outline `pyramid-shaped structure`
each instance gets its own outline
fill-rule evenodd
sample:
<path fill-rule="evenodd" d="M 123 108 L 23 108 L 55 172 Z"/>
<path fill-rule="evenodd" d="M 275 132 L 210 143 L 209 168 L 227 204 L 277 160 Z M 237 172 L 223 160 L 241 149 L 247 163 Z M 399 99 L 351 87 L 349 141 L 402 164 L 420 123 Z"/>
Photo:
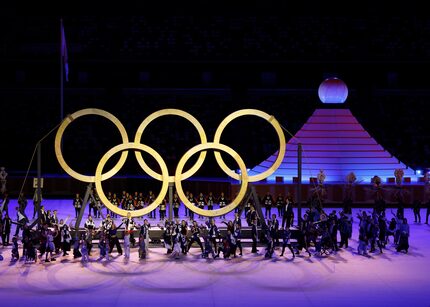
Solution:
<path fill-rule="evenodd" d="M 352 114 L 349 109 L 317 109 L 300 130 L 286 145 L 286 154 L 280 166 L 267 180 L 275 182 L 275 177 L 283 177 L 284 181 L 290 181 L 297 176 L 297 144 L 302 143 L 303 152 L 302 157 L 302 182 L 309 182 L 309 177 L 317 177 L 318 172 L 322 169 L 326 175 L 326 182 L 344 182 L 349 172 L 354 172 L 358 181 L 369 182 L 373 176 L 377 175 L 385 182 L 388 177 L 394 177 L 394 169 L 404 169 L 404 177 L 411 177 L 412 182 L 416 180 L 415 171 L 409 168 L 388 152 L 367 132 Z M 277 156 L 277 152 L 248 172 L 252 175 L 262 172 L 272 165 Z"/>

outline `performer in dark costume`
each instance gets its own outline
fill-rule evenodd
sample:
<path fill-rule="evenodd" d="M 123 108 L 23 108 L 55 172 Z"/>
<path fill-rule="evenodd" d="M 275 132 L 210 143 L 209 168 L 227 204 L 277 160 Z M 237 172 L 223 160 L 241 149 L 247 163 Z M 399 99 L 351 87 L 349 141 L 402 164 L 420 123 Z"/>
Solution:
<path fill-rule="evenodd" d="M 147 219 L 145 219 L 143 225 L 140 225 L 140 239 L 142 239 L 146 242 L 143 243 L 145 248 L 145 258 L 148 253 L 149 243 L 149 230 L 151 227 Z M 142 246 L 142 242 L 140 245 L 140 249 Z"/>
<path fill-rule="evenodd" d="M 283 217 L 285 203 L 284 196 L 283 198 L 282 194 L 279 194 L 276 200 L 276 206 L 278 211 L 278 215 L 279 217 Z"/>
<path fill-rule="evenodd" d="M 213 247 L 215 253 L 217 253 L 218 249 L 217 243 L 217 239 L 220 237 L 220 233 L 217 226 L 216 227 L 215 220 L 211 218 L 210 222 L 207 222 L 208 228 L 209 229 L 208 234 L 209 239 Z"/>
<path fill-rule="evenodd" d="M 179 218 L 179 216 L 180 200 L 178 195 L 175 191 L 172 202 L 173 208 L 174 217 L 175 219 Z"/>
<path fill-rule="evenodd" d="M 215 201 L 215 197 L 214 197 L 212 192 L 209 192 L 209 194 L 206 201 L 208 208 L 208 210 L 213 210 L 214 203 Z"/>
<path fill-rule="evenodd" d="M 270 219 L 271 213 L 271 209 L 273 205 L 274 202 L 272 197 L 268 191 L 263 199 L 262 203 L 264 204 L 265 208 L 265 217 L 266 219 Z"/>
<path fill-rule="evenodd" d="M 3 196 L 3 198 L 0 208 L 1 209 L 0 212 L 7 212 L 5 213 L 9 214 L 8 208 L 9 202 L 9 197 L 8 192 L 5 192 Z"/>
<path fill-rule="evenodd" d="M 117 249 L 119 255 L 122 255 L 122 249 L 117 236 L 117 231 L 119 227 L 121 227 L 122 224 L 120 224 L 117 228 L 115 224 L 116 223 L 112 223 L 111 228 L 109 231 L 109 246 L 110 248 L 109 253 L 112 253 L 114 245 Z"/>
<path fill-rule="evenodd" d="M 197 200 L 198 208 L 203 209 L 205 208 L 206 204 L 206 200 L 203 194 L 204 193 L 200 193 L 198 198 Z M 204 216 L 199 215 L 199 219 L 204 219 Z"/>
<path fill-rule="evenodd" d="M 426 212 L 426 220 L 425 224 L 428 224 L 428 220 L 430 215 L 430 200 L 428 200 L 426 204 L 427 209 Z"/>
<path fill-rule="evenodd" d="M 196 206 L 197 201 L 195 199 L 192 193 L 190 193 L 188 197 L 188 199 L 192 206 Z M 190 220 L 193 221 L 194 221 L 194 212 L 192 210 L 188 210 Z"/>
<path fill-rule="evenodd" d="M 284 203 L 283 214 L 282 223 L 282 227 L 289 228 L 293 225 L 293 220 L 294 216 L 293 209 L 293 200 L 291 195 L 289 193 L 286 198 Z"/>
<path fill-rule="evenodd" d="M 421 216 L 420 212 L 421 206 L 421 202 L 419 200 L 415 200 L 413 204 L 414 222 L 417 223 L 421 223 Z"/>
<path fill-rule="evenodd" d="M 198 225 L 196 221 L 193 221 L 193 223 L 191 227 L 191 230 L 192 236 L 189 242 L 187 252 L 189 251 L 191 247 L 193 242 L 196 242 L 199 246 L 201 249 L 202 255 L 204 251 L 203 248 L 203 246 L 200 240 L 200 230 Z"/>
<path fill-rule="evenodd" d="M 227 204 L 227 200 L 224 194 L 224 193 L 223 191 L 218 199 L 219 208 L 221 209 L 225 207 Z M 223 219 L 225 219 L 225 214 L 220 217 Z"/>
<path fill-rule="evenodd" d="M 3 246 L 8 246 L 9 244 L 10 236 L 12 221 L 9 216 L 7 212 L 6 212 L 5 216 L 4 216 L 2 224 L 3 224 L 2 233 L 2 240 Z"/>
<path fill-rule="evenodd" d="M 281 235 L 283 242 L 282 251 L 280 255 L 281 256 L 283 256 L 285 251 L 285 248 L 288 247 L 288 248 L 291 252 L 294 259 L 295 258 L 295 254 L 291 244 L 291 232 L 289 228 L 281 228 Z"/>
<path fill-rule="evenodd" d="M 257 253 L 258 251 L 257 246 L 258 236 L 257 223 L 257 219 L 253 219 L 255 220 L 252 220 L 252 253 Z"/>
<path fill-rule="evenodd" d="M 236 249 L 239 248 L 239 255 L 242 256 L 242 252 L 241 237 L 241 226 L 239 223 L 235 223 L 234 226 L 234 233 L 233 233 L 236 243 L 234 254 L 236 254 Z"/>
<path fill-rule="evenodd" d="M 118 199 L 116 194 L 114 192 L 111 202 L 115 207 L 119 207 L 120 203 L 120 200 Z M 112 212 L 111 211 L 111 216 L 112 218 L 116 218 L 119 216 L 116 213 Z"/>
<path fill-rule="evenodd" d="M 400 228 L 400 236 L 399 243 L 396 249 L 398 253 L 399 252 L 404 250 L 407 254 L 408 253 L 409 245 L 409 233 L 410 235 L 409 226 L 406 218 L 404 218 L 403 221 L 403 223 Z"/>
<path fill-rule="evenodd" d="M 83 204 L 83 201 L 81 197 L 80 199 L 79 193 L 77 193 L 74 200 L 73 201 L 73 205 L 75 209 L 75 217 L 78 218 L 80 211 L 81 208 Z"/>

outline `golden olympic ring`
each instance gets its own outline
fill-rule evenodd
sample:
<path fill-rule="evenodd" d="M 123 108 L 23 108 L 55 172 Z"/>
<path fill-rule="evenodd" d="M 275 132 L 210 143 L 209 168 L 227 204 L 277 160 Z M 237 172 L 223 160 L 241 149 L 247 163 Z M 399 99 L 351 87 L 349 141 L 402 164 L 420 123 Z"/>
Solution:
<path fill-rule="evenodd" d="M 128 138 L 127 133 L 124 127 L 120 121 L 112 114 L 100 109 L 93 108 L 89 108 L 80 110 L 66 117 L 61 124 L 57 132 L 55 139 L 55 151 L 57 159 L 63 169 L 72 177 L 78 180 L 89 183 L 94 182 L 94 176 L 89 176 L 83 175 L 73 170 L 66 162 L 63 157 L 61 147 L 62 138 L 65 130 L 70 123 L 76 119 L 82 116 L 89 115 L 96 115 L 101 116 L 111 121 L 118 129 L 121 135 L 123 143 L 128 143 Z M 115 175 L 118 171 L 124 164 L 126 160 L 128 153 L 127 151 L 124 151 L 116 165 L 109 171 L 102 175 L 101 180 L 105 180 Z"/>
<path fill-rule="evenodd" d="M 148 146 L 143 144 L 135 143 L 130 142 L 118 145 L 110 149 L 101 159 L 97 167 L 95 175 L 95 186 L 101 201 L 108 209 L 122 216 L 127 216 L 127 213 L 131 213 L 131 217 L 136 217 L 145 215 L 157 208 L 157 207 L 163 200 L 167 192 L 169 183 L 168 180 L 168 169 L 163 159 L 155 150 Z M 121 151 L 126 151 L 131 149 L 135 149 L 144 151 L 151 155 L 157 162 L 161 168 L 162 184 L 161 191 L 155 200 L 145 208 L 138 210 L 133 210 L 131 211 L 122 209 L 114 205 L 109 201 L 104 193 L 101 185 L 103 168 L 108 160 L 115 154 Z M 115 168 L 116 172 L 118 172 L 120 168 Z"/>
<path fill-rule="evenodd" d="M 186 152 L 179 161 L 175 174 L 175 187 L 179 197 L 187 208 L 198 214 L 203 216 L 212 217 L 223 215 L 233 210 L 241 202 L 245 195 L 248 183 L 248 176 L 245 164 L 240 156 L 231 148 L 225 145 L 217 143 L 206 143 L 204 144 L 200 144 L 195 146 Z M 212 149 L 224 151 L 234 158 L 238 165 L 241 171 L 240 179 L 241 181 L 241 187 L 237 196 L 232 202 L 223 208 L 212 210 L 206 210 L 199 208 L 191 203 L 187 198 L 183 191 L 181 183 L 181 176 L 183 168 L 190 157 L 194 154 L 200 151 L 206 150 L 208 149 Z"/>
<path fill-rule="evenodd" d="M 254 115 L 262 118 L 266 120 L 273 126 L 276 131 L 278 135 L 280 147 L 279 148 L 277 157 L 275 161 L 270 168 L 263 172 L 257 175 L 249 176 L 249 182 L 254 182 L 262 180 L 266 178 L 276 171 L 276 170 L 280 165 L 285 155 L 286 147 L 285 137 L 281 127 L 279 123 L 273 116 L 266 113 L 262 111 L 254 109 L 243 109 L 232 113 L 225 118 L 220 124 L 217 129 L 214 138 L 214 143 L 220 143 L 221 134 L 227 125 L 233 120 L 241 116 L 248 115 Z M 215 157 L 222 170 L 229 176 L 237 180 L 239 180 L 240 175 L 229 169 L 227 165 L 224 162 L 219 152 L 215 152 Z"/>
<path fill-rule="evenodd" d="M 165 109 L 152 113 L 140 125 L 136 133 L 134 142 L 129 142 L 125 128 L 115 116 L 103 110 L 90 108 L 78 111 L 65 118 L 58 129 L 55 141 L 55 152 L 61 167 L 73 178 L 86 182 L 94 182 L 101 201 L 112 211 L 122 216 L 127 216 L 128 212 L 133 217 L 142 216 L 152 211 L 163 201 L 170 183 L 175 183 L 178 195 L 184 204 L 191 210 L 202 216 L 213 217 L 226 214 L 236 207 L 244 198 L 247 188 L 248 182 L 253 182 L 265 179 L 269 176 L 279 167 L 285 154 L 286 146 L 285 137 L 279 122 L 272 116 L 259 110 L 251 109 L 245 109 L 234 112 L 225 118 L 216 130 L 214 142 L 208 143 L 204 129 L 195 117 L 184 111 L 176 109 Z M 123 143 L 112 148 L 103 156 L 98 165 L 94 176 L 86 176 L 78 173 L 69 167 L 62 156 L 61 143 L 65 129 L 74 119 L 85 115 L 98 115 L 104 117 L 113 122 L 120 132 Z M 255 115 L 268 121 L 275 129 L 278 135 L 280 146 L 276 160 L 270 168 L 264 172 L 253 176 L 249 176 L 245 164 L 242 159 L 232 148 L 220 143 L 221 134 L 225 128 L 232 120 L 245 115 Z M 110 203 L 103 191 L 101 182 L 115 175 L 124 164 L 128 154 L 128 150 L 135 150 L 136 159 L 145 172 L 152 177 L 162 182 L 161 191 L 153 203 L 143 209 L 133 211 L 123 210 Z M 203 163 L 208 149 L 214 149 L 217 162 L 223 171 L 232 178 L 241 181 L 240 191 L 233 201 L 224 208 L 213 210 L 204 210 L 192 205 L 183 193 L 181 182 L 196 173 Z M 169 176 L 166 164 L 160 155 L 152 148 L 140 143 L 143 131 L 154 119 L 167 115 L 174 115 L 182 117 L 191 122 L 199 133 L 201 144 L 195 146 L 190 149 L 181 157 L 174 176 Z M 219 151 L 223 151 L 234 158 L 242 174 L 237 174 L 229 169 L 223 160 Z M 161 174 L 154 171 L 144 162 L 141 153 L 136 150 L 145 151 L 155 159 L 161 168 Z M 120 159 L 112 169 L 103 174 L 103 169 L 106 163 L 112 156 L 122 150 Z M 200 151 L 197 162 L 186 172 L 182 173 L 184 166 L 191 156 Z"/>
<path fill-rule="evenodd" d="M 135 143 L 140 143 L 143 132 L 148 125 L 154 120 L 162 116 L 169 115 L 175 115 L 186 119 L 193 124 L 197 131 L 198 131 L 201 142 L 203 144 L 207 142 L 206 134 L 201 124 L 195 117 L 188 113 L 184 111 L 177 109 L 164 109 L 153 113 L 146 118 L 144 120 L 140 125 L 137 130 L 135 137 Z M 181 180 L 187 179 L 193 175 L 200 168 L 204 161 L 206 156 L 206 152 L 201 152 L 196 162 L 188 171 L 183 174 L 180 174 Z M 137 160 L 144 171 L 150 176 L 158 180 L 162 181 L 162 176 L 156 172 L 151 169 L 144 161 L 141 153 L 136 151 L 135 153 Z M 173 176 L 169 176 L 169 182 L 171 183 L 175 182 L 175 178 Z"/>

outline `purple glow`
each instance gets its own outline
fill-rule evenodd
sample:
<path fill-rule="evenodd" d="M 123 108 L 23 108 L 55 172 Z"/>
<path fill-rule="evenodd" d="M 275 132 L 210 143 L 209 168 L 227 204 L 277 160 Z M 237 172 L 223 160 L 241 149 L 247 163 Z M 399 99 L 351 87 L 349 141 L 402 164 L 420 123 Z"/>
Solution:
<path fill-rule="evenodd" d="M 282 176 L 286 180 L 290 180 L 297 175 L 297 154 L 298 142 L 302 143 L 303 149 L 303 179 L 306 180 L 317 175 L 320 169 L 323 169 L 326 175 L 326 182 L 344 182 L 348 173 L 355 172 L 358 181 L 369 182 L 374 175 L 379 175 L 385 182 L 387 177 L 394 177 L 394 169 L 404 169 L 404 176 L 413 178 L 417 180 L 414 170 L 409 168 L 388 152 L 369 135 L 348 109 L 317 109 L 300 130 L 287 144 L 287 150 L 283 161 L 277 171 L 269 177 L 267 181 L 275 181 L 275 176 Z M 277 152 L 250 171 L 250 175 L 262 172 L 272 165 Z"/>

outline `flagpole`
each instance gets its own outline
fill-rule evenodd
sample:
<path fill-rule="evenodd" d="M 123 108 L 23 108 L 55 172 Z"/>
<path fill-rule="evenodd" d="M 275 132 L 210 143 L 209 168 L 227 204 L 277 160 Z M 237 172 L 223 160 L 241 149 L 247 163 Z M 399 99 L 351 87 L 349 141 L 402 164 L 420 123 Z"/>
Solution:
<path fill-rule="evenodd" d="M 60 76 L 60 120 L 63 120 L 64 108 L 64 75 L 63 60 L 64 62 L 63 56 L 64 58 L 63 51 L 63 21 L 64 20 L 60 19 Z"/>

